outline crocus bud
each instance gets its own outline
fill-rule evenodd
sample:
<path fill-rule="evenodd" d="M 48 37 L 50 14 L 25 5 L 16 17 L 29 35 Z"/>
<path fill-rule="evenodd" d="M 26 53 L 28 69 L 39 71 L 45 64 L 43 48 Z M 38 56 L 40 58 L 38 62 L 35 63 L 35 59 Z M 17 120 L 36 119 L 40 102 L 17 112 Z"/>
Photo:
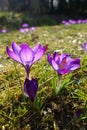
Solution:
<path fill-rule="evenodd" d="M 36 95 L 38 88 L 38 83 L 36 79 L 34 79 L 30 80 L 26 78 L 25 80 L 24 87 L 24 91 L 26 95 L 26 96 L 30 97 L 30 98 L 33 103 L 36 97 Z"/>

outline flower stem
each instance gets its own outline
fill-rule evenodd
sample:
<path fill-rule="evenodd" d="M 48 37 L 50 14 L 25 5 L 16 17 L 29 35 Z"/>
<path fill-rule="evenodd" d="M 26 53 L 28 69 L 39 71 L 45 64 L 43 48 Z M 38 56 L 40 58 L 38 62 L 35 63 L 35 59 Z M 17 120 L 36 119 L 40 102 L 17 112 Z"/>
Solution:
<path fill-rule="evenodd" d="M 57 87 L 56 91 L 57 89 L 57 95 L 60 90 L 60 87 L 62 79 L 62 75 L 59 74 L 58 77 Z"/>

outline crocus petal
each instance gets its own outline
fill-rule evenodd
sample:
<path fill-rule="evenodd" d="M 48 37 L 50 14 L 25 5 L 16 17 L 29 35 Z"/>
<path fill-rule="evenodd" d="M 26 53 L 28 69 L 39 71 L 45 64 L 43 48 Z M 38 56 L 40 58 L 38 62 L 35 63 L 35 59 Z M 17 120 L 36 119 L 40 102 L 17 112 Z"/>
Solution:
<path fill-rule="evenodd" d="M 66 59 L 70 58 L 70 54 L 66 54 L 64 53 L 60 55 L 60 64 L 63 60 L 64 59 L 66 58 Z"/>
<path fill-rule="evenodd" d="M 21 49 L 26 48 L 30 48 L 27 43 L 22 43 L 20 46 Z"/>
<path fill-rule="evenodd" d="M 71 71 L 78 69 L 80 66 L 80 59 L 78 58 L 74 59 L 73 59 L 68 67 L 69 67 Z"/>
<path fill-rule="evenodd" d="M 59 69 L 58 72 L 60 74 L 67 74 L 71 71 L 68 69 Z"/>
<path fill-rule="evenodd" d="M 52 59 L 51 62 L 52 67 L 56 70 L 60 69 L 59 68 L 55 61 Z"/>
<path fill-rule="evenodd" d="M 53 57 L 53 58 L 55 61 L 55 62 L 59 64 L 60 58 L 60 56 L 56 53 L 58 52 L 54 52 Z"/>
<path fill-rule="evenodd" d="M 83 49 L 87 52 L 87 42 L 85 43 L 83 44 L 85 45 L 81 45 Z"/>
<path fill-rule="evenodd" d="M 21 50 L 20 46 L 17 45 L 16 42 L 13 42 L 12 44 L 12 48 L 15 54 L 19 55 L 20 50 Z"/>
<path fill-rule="evenodd" d="M 86 52 L 87 50 L 87 43 L 85 43 L 84 45 L 85 47 Z"/>
<path fill-rule="evenodd" d="M 33 48 L 32 49 L 35 54 L 41 47 L 41 44 L 38 44 Z"/>
<path fill-rule="evenodd" d="M 48 61 L 52 67 L 56 70 L 60 69 L 59 68 L 57 64 L 54 60 L 50 55 L 49 53 L 48 55 Z"/>
<path fill-rule="evenodd" d="M 27 46 L 24 46 L 26 47 L 22 48 L 19 54 L 20 56 L 20 58 L 24 66 L 27 66 L 25 65 L 31 64 L 32 60 L 33 62 L 34 55 L 32 50 Z"/>
<path fill-rule="evenodd" d="M 25 79 L 24 87 L 24 91 L 26 95 L 26 96 L 30 97 L 31 101 L 33 102 L 35 99 L 38 88 L 38 83 L 36 79 L 28 80 L 30 79 Z"/>
<path fill-rule="evenodd" d="M 35 53 L 35 55 L 33 63 L 39 60 L 40 58 L 41 60 L 41 58 L 44 54 L 46 50 L 46 46 L 45 46 L 41 48 Z"/>
<path fill-rule="evenodd" d="M 14 53 L 14 52 L 10 50 L 8 46 L 6 48 L 7 53 L 11 59 L 12 59 L 20 63 L 21 63 L 19 56 Z"/>

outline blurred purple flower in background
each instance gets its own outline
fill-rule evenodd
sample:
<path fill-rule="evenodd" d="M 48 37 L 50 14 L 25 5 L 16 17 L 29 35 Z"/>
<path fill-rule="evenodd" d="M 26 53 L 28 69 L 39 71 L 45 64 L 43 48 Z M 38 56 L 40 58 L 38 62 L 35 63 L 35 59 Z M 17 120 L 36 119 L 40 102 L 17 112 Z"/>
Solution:
<path fill-rule="evenodd" d="M 7 29 L 3 29 L 2 28 L 1 33 L 7 33 Z"/>
<path fill-rule="evenodd" d="M 63 19 L 62 24 L 63 24 L 67 26 L 68 24 L 69 26 L 69 22 L 64 20 Z"/>
<path fill-rule="evenodd" d="M 81 24 L 82 22 L 82 20 L 80 19 L 76 21 L 77 24 Z"/>
<path fill-rule="evenodd" d="M 83 44 L 85 45 L 81 45 L 83 49 L 87 52 L 87 42 L 85 43 Z"/>
<path fill-rule="evenodd" d="M 36 79 L 34 79 L 30 80 L 26 78 L 24 84 L 24 91 L 27 97 L 28 96 L 31 100 L 33 102 L 35 100 L 37 91 L 38 89 L 38 83 Z"/>
<path fill-rule="evenodd" d="M 29 28 L 22 28 L 18 30 L 22 33 L 26 33 L 29 32 Z"/>
<path fill-rule="evenodd" d="M 22 23 L 22 28 L 19 29 L 19 32 L 24 33 L 28 33 L 30 31 L 34 31 L 35 29 L 35 27 L 28 27 L 30 26 L 26 23 L 24 23 L 23 25 Z"/>
<path fill-rule="evenodd" d="M 26 23 L 25 23 L 23 24 L 22 25 L 23 28 L 29 27 L 30 26 Z"/>
<path fill-rule="evenodd" d="M 67 25 L 74 24 L 78 24 L 87 23 L 87 19 L 82 20 L 80 19 L 76 20 L 71 19 L 67 20 L 63 20 L 62 23 L 62 24 Z"/>
<path fill-rule="evenodd" d="M 59 75 L 66 74 L 67 74 L 72 71 L 78 69 L 80 66 L 80 59 L 79 58 L 71 59 L 70 55 L 64 54 L 64 53 L 60 55 L 59 56 L 56 52 L 53 54 L 53 58 L 49 53 L 48 56 L 48 61 L 50 65 L 55 69 L 53 70 L 56 70 Z"/>
<path fill-rule="evenodd" d="M 75 20 L 70 19 L 68 22 L 70 23 L 68 24 L 75 24 L 76 23 Z"/>
<path fill-rule="evenodd" d="M 69 24 L 70 26 L 69 22 L 65 22 L 64 25 L 68 26 Z"/>
<path fill-rule="evenodd" d="M 23 42 L 20 46 L 15 43 L 17 42 L 13 42 L 12 44 L 12 48 L 11 50 L 8 46 L 6 47 L 7 53 L 11 59 L 12 59 L 18 62 L 23 65 L 26 71 L 26 75 L 27 73 L 26 77 L 29 78 L 30 67 L 33 65 L 31 64 L 33 64 L 40 59 L 41 59 L 44 54 L 46 50 L 46 46 L 42 46 L 41 44 L 37 44 L 34 48 L 31 49 L 28 45 L 29 44 L 24 43 Z"/>
<path fill-rule="evenodd" d="M 30 30 L 33 31 L 35 30 L 35 27 L 30 27 Z"/>
<path fill-rule="evenodd" d="M 19 30 L 21 33 L 25 33 L 25 30 L 22 28 L 21 28 Z"/>

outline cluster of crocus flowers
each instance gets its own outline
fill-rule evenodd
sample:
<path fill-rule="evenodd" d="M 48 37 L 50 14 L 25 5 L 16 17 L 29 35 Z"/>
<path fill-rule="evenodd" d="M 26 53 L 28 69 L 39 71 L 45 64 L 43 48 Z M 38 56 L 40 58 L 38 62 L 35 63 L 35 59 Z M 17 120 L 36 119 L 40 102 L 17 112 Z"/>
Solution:
<path fill-rule="evenodd" d="M 30 80 L 29 76 L 30 72 L 30 69 L 33 64 L 37 61 L 41 59 L 44 54 L 46 50 L 46 46 L 42 46 L 42 45 L 38 43 L 35 47 L 31 48 L 29 47 L 27 43 L 22 43 L 20 46 L 16 44 L 18 43 L 14 42 L 12 44 L 12 48 L 11 50 L 8 46 L 6 47 L 7 53 L 8 54 L 10 58 L 20 63 L 25 68 L 26 72 L 26 77 L 24 85 L 24 91 L 27 96 L 29 96 L 32 101 L 34 101 L 35 97 L 36 97 L 36 93 L 38 88 L 38 84 L 36 79 L 34 79 Z"/>
<path fill-rule="evenodd" d="M 81 45 L 85 52 L 87 52 L 87 42 L 85 43 L 83 44 L 85 45 Z"/>
<path fill-rule="evenodd" d="M 34 31 L 35 29 L 35 27 L 28 27 L 30 26 L 26 23 L 24 23 L 23 25 L 22 23 L 22 28 L 21 28 L 18 30 L 22 33 L 26 33 L 30 31 Z"/>
<path fill-rule="evenodd" d="M 56 89 L 59 90 L 60 90 L 60 81 L 61 83 L 60 79 L 61 81 L 61 77 L 62 75 L 70 73 L 70 72 L 75 70 L 79 68 L 80 66 L 80 59 L 78 58 L 74 58 L 73 60 L 69 54 L 62 53 L 64 54 L 58 55 L 57 52 L 54 52 L 54 53 L 52 57 L 49 53 L 48 56 L 48 61 L 49 63 L 54 69 L 57 73 L 59 77 L 58 88 L 59 86 L 59 88 Z"/>
<path fill-rule="evenodd" d="M 80 19 L 76 20 L 71 19 L 67 20 L 63 20 L 62 23 L 62 24 L 67 25 L 74 24 L 78 24 L 87 23 L 87 19 L 82 20 Z"/>
<path fill-rule="evenodd" d="M 42 46 L 39 42 L 35 47 L 32 48 L 31 49 L 27 43 L 23 43 L 20 45 L 19 45 L 15 42 L 12 43 L 12 48 L 11 50 L 8 46 L 6 47 L 7 53 L 11 59 L 15 60 L 15 61 L 20 63 L 25 69 L 26 73 L 26 78 L 24 84 L 24 91 L 27 97 L 28 95 L 33 103 L 34 102 L 38 88 L 38 84 L 37 79 L 30 79 L 30 69 L 33 64 L 42 58 L 42 57 L 45 53 L 46 49 L 46 46 Z M 79 68 L 80 66 L 80 60 L 81 59 L 77 58 L 72 59 L 70 54 L 67 54 L 63 53 L 60 55 L 56 52 L 55 51 L 52 57 L 49 53 L 47 57 L 49 63 L 54 69 L 57 73 L 59 77 L 58 83 L 57 85 L 57 89 L 55 90 L 59 91 L 60 89 L 61 78 L 63 74 L 64 75 L 70 73 L 70 72 L 75 70 Z M 85 43 L 83 47 L 84 49 L 85 47 L 87 51 L 87 44 Z"/>

